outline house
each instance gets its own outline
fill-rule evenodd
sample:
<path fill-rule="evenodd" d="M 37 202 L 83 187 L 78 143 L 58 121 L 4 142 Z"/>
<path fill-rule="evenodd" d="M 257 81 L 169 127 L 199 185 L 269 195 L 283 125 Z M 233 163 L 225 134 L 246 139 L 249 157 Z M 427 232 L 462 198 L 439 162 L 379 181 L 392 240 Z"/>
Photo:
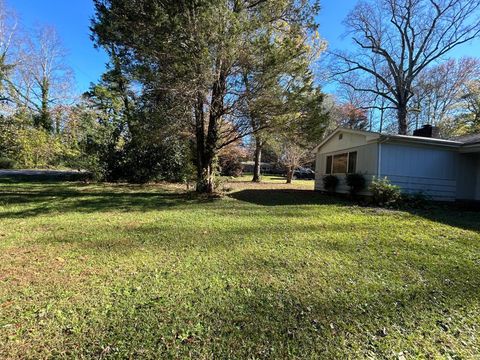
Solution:
<path fill-rule="evenodd" d="M 448 140 L 432 138 L 432 126 L 427 126 L 415 133 L 416 136 L 391 135 L 372 132 L 338 128 L 319 145 L 315 148 L 316 158 L 316 169 L 315 190 L 323 190 L 323 177 L 328 174 L 338 175 L 340 181 L 337 191 L 343 193 L 349 192 L 345 182 L 345 173 L 362 173 L 369 183 L 374 177 L 382 178 L 386 177 L 394 184 L 399 185 L 404 193 L 421 193 L 435 200 L 447 201 L 464 200 L 480 200 L 480 134 Z"/>

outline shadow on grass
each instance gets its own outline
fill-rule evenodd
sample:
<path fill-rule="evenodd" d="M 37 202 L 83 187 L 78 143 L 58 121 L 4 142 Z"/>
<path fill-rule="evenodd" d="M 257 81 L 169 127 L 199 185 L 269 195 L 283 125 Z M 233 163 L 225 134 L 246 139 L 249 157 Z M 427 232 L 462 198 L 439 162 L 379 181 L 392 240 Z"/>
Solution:
<path fill-rule="evenodd" d="M 77 183 L 54 182 L 20 183 L 15 180 L 11 182 L 0 182 L 0 218 L 15 218 L 63 212 L 142 211 L 158 210 L 201 203 L 212 203 L 216 198 L 198 196 L 194 193 L 173 191 L 162 188 L 144 188 L 139 186 L 129 185 L 109 186 L 105 188 L 101 186 L 91 187 L 87 184 Z M 244 202 L 256 205 L 273 207 L 278 206 L 325 205 L 350 206 L 357 205 L 347 198 L 332 196 L 309 190 L 287 189 L 247 189 L 231 193 L 229 197 Z M 480 212 L 465 210 L 455 206 L 435 205 L 425 209 L 403 209 L 411 214 L 437 222 L 467 230 L 480 231 Z M 376 214 L 391 211 L 373 207 L 363 206 L 356 208 L 368 213 Z M 22 209 L 8 209 L 4 206 L 11 206 L 22 205 Z"/>
<path fill-rule="evenodd" d="M 42 215 L 51 213 L 84 212 L 122 211 L 120 212 L 160 210 L 177 206 L 185 206 L 191 203 L 209 203 L 215 201 L 215 198 L 198 196 L 194 193 L 169 192 L 162 189 L 158 191 L 146 192 L 139 191 L 131 192 L 126 192 L 121 188 L 119 192 L 111 191 L 92 190 L 80 191 L 81 187 L 71 188 L 63 187 L 32 191 L 0 191 L 0 205 L 7 205 L 11 206 L 20 205 L 24 206 L 23 210 L 13 211 L 0 211 L 0 218 L 18 218 Z"/>
<path fill-rule="evenodd" d="M 52 183 L 69 182 L 84 181 L 90 179 L 90 174 L 86 173 L 72 172 L 49 172 L 47 171 L 43 174 L 35 174 L 31 175 L 25 174 L 20 173 L 12 175 L 0 175 L 0 184 L 34 183 Z"/>
<path fill-rule="evenodd" d="M 176 280 L 181 281 L 193 274 L 195 291 L 162 289 L 161 296 L 155 294 L 155 283 L 140 277 L 132 280 L 132 286 L 141 285 L 150 291 L 119 298 L 104 325 L 97 325 L 96 335 L 86 339 L 83 347 L 103 352 L 95 342 L 100 339 L 102 344 L 115 344 L 123 357 L 135 356 L 138 349 L 148 349 L 158 356 L 181 358 L 195 353 L 200 358 L 213 354 L 221 358 L 319 358 L 354 358 L 373 357 L 390 358 L 393 352 L 407 351 L 412 356 L 422 354 L 440 356 L 444 350 L 468 348 L 476 327 L 463 323 L 469 315 L 467 306 L 477 304 L 480 293 L 479 268 L 471 261 L 465 261 L 465 254 L 457 254 L 444 261 L 433 261 L 427 255 L 422 264 L 412 252 L 399 262 L 395 257 L 383 259 L 366 267 L 354 262 L 339 269 L 303 267 L 301 261 L 293 264 L 295 270 L 288 274 L 283 271 L 284 263 L 276 265 L 263 261 L 268 254 L 258 254 L 258 262 L 246 257 L 227 272 L 236 275 L 232 280 L 222 276 L 214 286 L 208 282 L 204 269 L 195 273 L 178 274 Z M 353 260 L 357 258 L 357 250 L 345 249 L 345 256 Z M 402 271 L 418 274 L 422 280 L 402 275 Z M 321 288 L 315 282 L 321 277 L 329 279 Z M 223 265 L 209 274 L 225 271 Z M 417 335 L 418 341 L 412 341 L 412 334 Z M 299 281 L 288 282 L 293 277 Z M 423 348 L 426 343 L 433 346 Z"/>
<path fill-rule="evenodd" d="M 92 299 L 105 301 L 71 304 L 75 316 L 59 321 L 52 317 L 59 335 L 50 341 L 72 357 L 153 358 L 376 358 L 392 358 L 392 354 L 405 351 L 407 357 L 442 357 L 444 351 L 464 351 L 465 359 L 478 343 L 476 331 L 480 293 L 480 269 L 478 265 L 478 245 L 471 241 L 468 248 L 455 239 L 445 248 L 439 245 L 442 240 L 423 242 L 421 238 L 397 242 L 389 240 L 360 243 L 358 236 L 375 223 L 345 225 L 341 222 L 306 226 L 300 223 L 279 229 L 274 220 L 270 225 L 253 223 L 248 227 L 226 212 L 219 215 L 232 220 L 226 228 L 212 229 L 206 234 L 188 221 L 171 223 L 157 222 L 150 227 L 130 228 L 123 223 L 125 234 L 104 239 L 94 235 L 107 229 L 92 229 L 90 234 L 72 233 L 68 240 L 73 242 L 92 237 L 91 241 L 80 245 L 82 250 L 92 247 L 89 256 L 104 255 L 97 250 L 108 250 L 117 255 L 125 253 L 139 271 L 122 271 L 100 290 L 92 287 Z M 12 214 L 17 217 L 68 211 L 140 210 L 163 209 L 211 200 L 185 193 L 137 191 L 128 194 L 129 187 L 101 189 L 62 186 L 42 189 L 1 192 L 2 200 L 8 204 L 32 204 L 33 208 Z M 234 199 L 260 206 L 327 205 L 353 205 L 346 200 L 302 190 L 244 190 L 230 195 Z M 439 208 L 415 214 L 460 227 L 478 228 L 476 213 L 457 213 L 447 208 Z M 169 257 L 153 259 L 152 264 L 139 262 L 132 251 L 149 244 L 154 249 L 160 247 Z M 42 341 L 35 345 L 50 350 L 43 342 L 44 326 L 37 321 L 24 327 L 30 334 L 36 331 Z M 317 234 L 318 238 L 295 238 L 296 243 L 289 243 L 289 235 L 301 232 Z M 261 207 L 245 206 L 241 211 L 265 211 Z M 374 214 L 385 210 L 372 208 L 355 208 Z M 251 251 L 242 251 L 247 241 L 254 241 Z M 400 225 L 393 223 L 392 231 L 402 232 Z M 112 227 L 108 233 L 116 234 L 119 229 Z M 116 261 L 104 265 L 117 267 Z M 53 241 L 47 232 L 44 240 Z M 267 234 L 274 234 L 274 239 L 268 240 Z M 332 238 L 328 235 L 339 233 L 339 237 Z M 48 284 L 41 283 L 44 292 Z"/>
<path fill-rule="evenodd" d="M 333 204 L 340 205 L 347 205 L 351 204 L 348 200 L 326 195 L 310 190 L 282 189 L 276 189 L 272 190 L 268 189 L 249 189 L 232 193 L 229 196 L 237 200 L 252 203 L 256 205 L 266 206 L 305 205 L 329 205 Z"/>
<path fill-rule="evenodd" d="M 480 211 L 467 210 L 453 206 L 434 206 L 430 209 L 411 210 L 410 212 L 415 215 L 437 222 L 466 230 L 480 232 Z"/>
<path fill-rule="evenodd" d="M 310 190 L 277 189 L 273 190 L 267 189 L 249 189 L 232 193 L 229 196 L 238 200 L 262 206 L 283 206 L 320 205 L 329 205 L 352 206 L 357 205 L 355 202 L 345 197 L 333 196 Z M 400 210 L 428 219 L 432 221 L 467 230 L 480 231 L 480 211 L 462 208 L 453 204 L 449 205 L 441 204 L 433 204 L 425 209 L 406 208 Z M 362 203 L 361 208 L 368 212 L 376 213 L 387 212 L 391 210 L 366 205 Z"/>

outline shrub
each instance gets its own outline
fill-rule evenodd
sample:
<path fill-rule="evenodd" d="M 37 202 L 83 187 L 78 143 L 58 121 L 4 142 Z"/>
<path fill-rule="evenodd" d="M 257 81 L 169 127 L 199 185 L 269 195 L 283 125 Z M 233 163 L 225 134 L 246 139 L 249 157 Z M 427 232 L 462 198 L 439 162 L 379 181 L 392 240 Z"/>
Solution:
<path fill-rule="evenodd" d="M 14 169 L 16 164 L 14 160 L 4 157 L 0 157 L 0 169 Z"/>
<path fill-rule="evenodd" d="M 114 170 L 110 176 L 114 179 L 126 180 L 132 183 L 145 183 L 153 181 L 162 181 L 185 182 L 193 170 L 189 165 L 188 150 L 186 146 L 176 139 L 169 139 L 168 142 L 151 143 L 143 142 L 131 142 L 126 145 L 123 153 L 120 153 L 117 160 L 109 164 L 109 168 Z"/>
<path fill-rule="evenodd" d="M 235 158 L 221 157 L 219 160 L 220 172 L 222 176 L 238 177 L 242 175 L 243 171 L 243 167 L 241 162 L 239 158 Z"/>
<path fill-rule="evenodd" d="M 374 204 L 381 206 L 390 206 L 398 204 L 402 198 L 401 190 L 399 186 L 391 184 L 391 183 L 386 177 L 381 179 L 377 178 L 374 178 L 371 183 L 369 189 L 372 194 L 372 200 Z"/>
<path fill-rule="evenodd" d="M 333 175 L 327 175 L 323 177 L 323 181 L 324 189 L 330 192 L 335 192 L 335 190 L 339 183 L 339 180 L 337 176 Z"/>
<path fill-rule="evenodd" d="M 427 204 L 431 199 L 430 197 L 426 195 L 423 191 L 421 191 L 411 194 L 402 194 L 402 203 L 406 205 L 407 206 L 414 208 L 422 208 L 426 206 Z"/>
<path fill-rule="evenodd" d="M 347 174 L 346 177 L 346 184 L 349 186 L 350 190 L 350 194 L 354 195 L 366 188 L 366 181 L 365 177 L 361 174 L 355 173 L 351 173 L 353 174 Z"/>

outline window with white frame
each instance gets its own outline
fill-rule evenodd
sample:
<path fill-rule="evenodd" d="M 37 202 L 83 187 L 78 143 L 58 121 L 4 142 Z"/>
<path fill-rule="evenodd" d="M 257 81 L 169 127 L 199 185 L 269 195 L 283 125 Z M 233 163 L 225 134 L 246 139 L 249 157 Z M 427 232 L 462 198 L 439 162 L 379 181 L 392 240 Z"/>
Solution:
<path fill-rule="evenodd" d="M 326 161 L 326 165 L 325 174 L 335 174 L 356 173 L 357 153 L 355 150 L 354 152 L 347 152 L 339 154 L 331 155 L 327 156 Z"/>

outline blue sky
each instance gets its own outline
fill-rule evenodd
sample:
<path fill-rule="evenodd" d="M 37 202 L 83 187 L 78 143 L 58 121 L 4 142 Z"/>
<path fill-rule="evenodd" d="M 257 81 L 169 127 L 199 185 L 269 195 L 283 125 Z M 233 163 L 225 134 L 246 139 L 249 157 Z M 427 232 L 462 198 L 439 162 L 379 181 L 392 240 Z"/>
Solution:
<path fill-rule="evenodd" d="M 97 81 L 105 69 L 105 64 L 108 59 L 104 52 L 94 48 L 89 36 L 89 23 L 94 11 L 92 0 L 6 0 L 7 4 L 18 13 L 24 26 L 31 28 L 38 24 L 46 24 L 55 26 L 60 34 L 69 53 L 68 62 L 75 72 L 78 92 L 82 92 L 88 89 L 90 83 Z M 351 45 L 348 39 L 341 39 L 344 29 L 342 22 L 348 13 L 354 6 L 357 0 L 322 0 L 322 9 L 318 17 L 321 36 L 328 41 L 330 48 L 347 48 Z M 458 48 L 450 55 L 454 57 L 467 56 L 480 56 L 480 39 L 472 43 Z"/>
<path fill-rule="evenodd" d="M 77 83 L 77 91 L 82 92 L 87 90 L 91 82 L 96 82 L 105 70 L 105 63 L 109 60 L 103 51 L 94 48 L 92 42 L 89 37 L 89 31 L 90 19 L 94 12 L 92 0 L 6 0 L 8 6 L 16 11 L 25 27 L 30 29 L 38 25 L 51 25 L 55 26 L 63 41 L 64 45 L 68 52 L 68 65 L 74 70 Z"/>

